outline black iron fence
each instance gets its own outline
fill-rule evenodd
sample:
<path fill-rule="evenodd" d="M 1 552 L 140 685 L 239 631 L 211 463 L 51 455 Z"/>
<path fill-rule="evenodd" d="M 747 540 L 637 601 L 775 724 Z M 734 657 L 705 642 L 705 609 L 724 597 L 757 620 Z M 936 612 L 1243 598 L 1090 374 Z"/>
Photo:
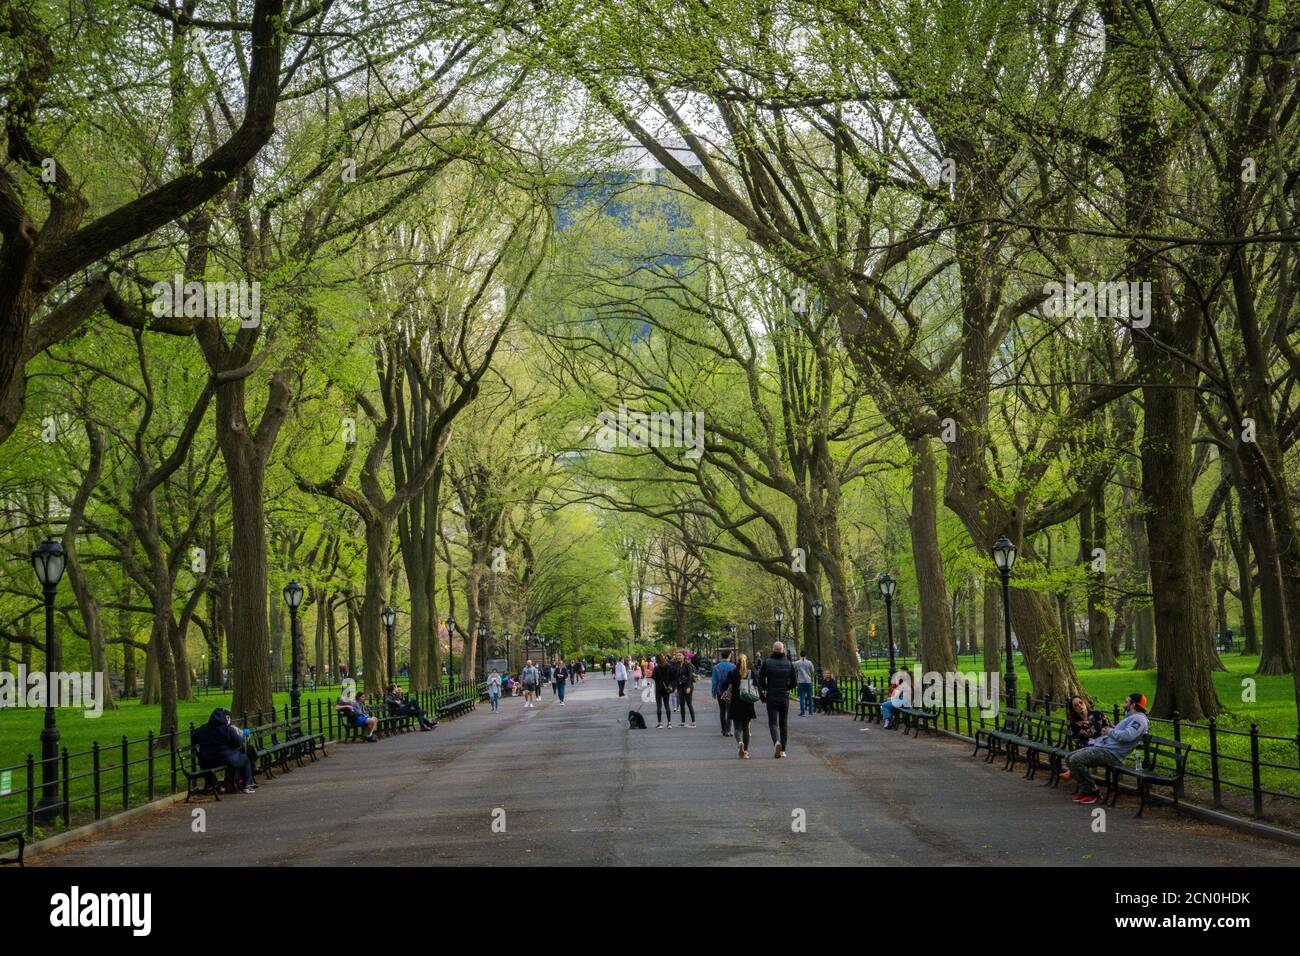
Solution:
<path fill-rule="evenodd" d="M 151 729 L 146 736 L 132 740 L 125 736 L 112 743 L 93 742 L 89 749 L 71 752 L 65 746 L 53 760 L 54 800 L 43 800 L 46 761 L 28 753 L 25 762 L 0 769 L 0 782 L 5 782 L 5 789 L 0 791 L 0 833 L 23 829 L 29 842 L 57 831 L 115 815 L 186 788 L 181 770 L 195 725 L 192 721 L 185 730 L 155 734 Z M 336 717 L 337 698 L 318 697 L 300 700 L 300 720 L 306 733 L 322 733 L 330 742 L 339 738 L 339 722 Z M 409 694 L 425 713 L 436 716 L 439 707 L 468 696 L 480 701 L 487 697 L 487 681 L 474 684 L 464 683 Z M 234 720 L 240 728 L 251 728 L 292 718 L 288 702 L 282 707 L 240 713 Z"/>
<path fill-rule="evenodd" d="M 1183 720 L 1176 712 L 1171 718 L 1150 718 L 1150 734 L 1189 744 L 1190 749 L 1185 776 L 1195 790 L 1189 802 L 1208 805 L 1212 809 L 1242 810 L 1259 819 L 1272 818 L 1293 824 L 1300 822 L 1300 734 L 1285 736 L 1262 733 L 1254 720 L 1245 731 L 1221 726 L 1213 716 L 1202 723 Z M 982 701 L 978 689 L 964 681 L 944 682 L 929 690 L 930 700 L 923 697 L 924 688 L 913 689 L 913 702 L 938 712 L 936 726 L 947 733 L 972 738 L 976 729 L 992 725 L 994 717 L 984 705 L 990 702 L 986 695 Z M 852 712 L 865 685 L 871 687 L 878 701 L 888 695 L 887 681 L 877 677 L 849 678 L 839 681 L 841 701 L 832 708 L 840 712 Z M 1027 692 L 1021 704 L 1025 710 L 1066 713 L 1068 702 L 1034 697 Z M 1123 718 L 1121 704 L 1109 704 L 1113 724 Z"/>

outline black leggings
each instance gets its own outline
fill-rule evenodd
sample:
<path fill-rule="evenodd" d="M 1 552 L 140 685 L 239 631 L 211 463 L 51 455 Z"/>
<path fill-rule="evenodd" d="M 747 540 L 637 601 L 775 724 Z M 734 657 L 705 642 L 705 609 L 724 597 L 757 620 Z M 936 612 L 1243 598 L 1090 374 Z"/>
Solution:
<path fill-rule="evenodd" d="M 773 743 L 780 742 L 784 751 L 787 740 L 788 711 L 789 705 L 788 699 L 779 703 L 768 701 L 766 705 L 768 717 L 769 728 Z"/>
<path fill-rule="evenodd" d="M 677 692 L 678 696 L 682 722 L 685 722 L 688 707 L 690 711 L 690 721 L 693 723 L 696 719 L 692 700 L 693 694 L 689 688 L 678 688 Z"/>
<path fill-rule="evenodd" d="M 735 735 L 741 742 L 745 750 L 749 750 L 750 740 L 750 720 L 747 719 L 743 721 L 739 720 L 734 720 L 735 731 Z"/>
<path fill-rule="evenodd" d="M 670 692 L 662 689 L 656 684 L 655 692 L 656 714 L 657 722 L 662 722 L 664 713 L 667 714 L 668 722 L 671 723 L 672 712 Z"/>

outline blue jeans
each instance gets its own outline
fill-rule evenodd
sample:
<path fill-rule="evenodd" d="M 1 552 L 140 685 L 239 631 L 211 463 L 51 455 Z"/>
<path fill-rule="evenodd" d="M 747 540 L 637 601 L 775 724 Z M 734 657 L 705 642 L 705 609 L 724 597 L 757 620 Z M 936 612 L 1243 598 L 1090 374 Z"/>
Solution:
<path fill-rule="evenodd" d="M 799 716 L 803 716 L 807 713 L 813 713 L 814 709 L 812 695 L 812 683 L 799 683 L 796 685 L 799 702 Z"/>
<path fill-rule="evenodd" d="M 490 694 L 491 711 L 495 712 L 499 710 L 499 704 L 500 696 L 499 691 L 492 691 Z"/>
<path fill-rule="evenodd" d="M 891 720 L 894 709 L 910 706 L 909 701 L 905 699 L 900 699 L 896 701 L 891 698 L 882 702 L 881 706 L 882 716 L 885 721 Z"/>
<path fill-rule="evenodd" d="M 562 679 L 555 682 L 556 684 L 556 690 L 560 701 L 563 702 L 565 698 L 565 689 L 567 681 Z"/>

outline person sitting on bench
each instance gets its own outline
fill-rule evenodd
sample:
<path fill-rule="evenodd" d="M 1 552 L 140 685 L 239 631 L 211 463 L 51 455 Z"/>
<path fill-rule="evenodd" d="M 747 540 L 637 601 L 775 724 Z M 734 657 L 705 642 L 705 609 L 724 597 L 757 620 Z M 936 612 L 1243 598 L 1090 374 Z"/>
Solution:
<path fill-rule="evenodd" d="M 431 731 L 437 723 L 427 718 L 417 703 L 399 689 L 398 685 L 394 683 L 389 686 L 388 693 L 385 699 L 389 714 L 396 717 L 415 716 L 418 720 L 422 731 Z"/>
<path fill-rule="evenodd" d="M 831 713 L 832 705 L 841 701 L 842 697 L 835 678 L 830 670 L 825 670 L 821 680 L 818 699 L 823 713 L 827 714 Z"/>
<path fill-rule="evenodd" d="M 905 671 L 898 671 L 891 679 L 891 687 L 889 696 L 881 705 L 883 721 L 882 729 L 890 729 L 893 725 L 893 711 L 902 708 L 907 708 L 911 706 L 910 690 L 910 681 Z"/>
<path fill-rule="evenodd" d="M 1088 745 L 1090 741 L 1103 736 L 1111 730 L 1111 724 L 1106 714 L 1098 709 L 1090 709 L 1084 699 L 1076 695 L 1069 701 L 1068 728 L 1073 750 Z M 1069 780 L 1068 771 L 1062 778 Z"/>
<path fill-rule="evenodd" d="M 357 693 L 355 700 L 340 699 L 338 710 L 344 717 L 349 726 L 361 728 L 363 739 L 367 742 L 378 742 L 375 732 L 378 725 L 378 719 L 367 714 L 365 710 L 364 693 Z"/>
<path fill-rule="evenodd" d="M 1118 766 L 1137 746 L 1148 732 L 1149 724 L 1146 714 L 1146 696 L 1135 692 L 1126 698 L 1124 707 L 1127 716 L 1106 734 L 1090 740 L 1084 747 L 1071 753 L 1067 759 L 1068 773 L 1077 780 L 1081 791 L 1072 798 L 1073 802 L 1086 805 L 1097 803 L 1099 799 L 1097 786 L 1088 770 L 1093 768 Z"/>
<path fill-rule="evenodd" d="M 236 778 L 235 784 L 241 793 L 255 793 L 254 765 L 244 749 L 244 734 L 232 724 L 230 712 L 222 708 L 215 708 L 207 723 L 194 731 L 191 740 L 198 748 L 198 764 L 200 769 L 211 770 L 229 767 L 233 769 Z"/>

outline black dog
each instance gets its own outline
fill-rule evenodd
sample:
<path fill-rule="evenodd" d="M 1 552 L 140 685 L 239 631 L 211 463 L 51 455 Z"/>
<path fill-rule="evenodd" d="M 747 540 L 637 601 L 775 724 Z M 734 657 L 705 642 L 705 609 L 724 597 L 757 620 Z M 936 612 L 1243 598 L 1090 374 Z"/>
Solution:
<path fill-rule="evenodd" d="M 645 719 L 638 711 L 630 710 L 628 716 L 629 729 L 647 729 L 647 725 Z"/>

